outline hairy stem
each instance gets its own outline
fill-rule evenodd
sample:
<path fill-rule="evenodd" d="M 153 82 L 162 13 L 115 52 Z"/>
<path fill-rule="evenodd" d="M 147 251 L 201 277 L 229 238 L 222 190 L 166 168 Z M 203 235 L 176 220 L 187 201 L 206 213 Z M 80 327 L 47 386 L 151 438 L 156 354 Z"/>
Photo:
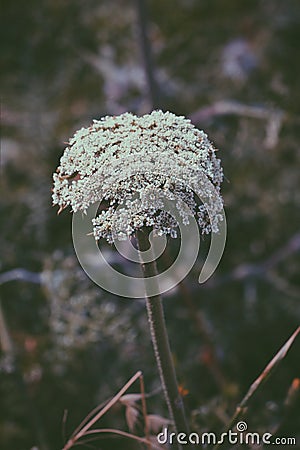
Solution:
<path fill-rule="evenodd" d="M 167 332 L 163 309 L 161 295 L 147 296 L 147 283 L 145 283 L 146 293 L 146 303 L 152 341 L 157 365 L 166 401 L 171 419 L 173 420 L 176 432 L 183 432 L 188 433 L 188 428 L 186 420 L 183 402 L 178 390 L 178 385 Z M 149 246 L 148 231 L 144 229 L 137 231 L 137 237 L 138 247 L 141 252 L 148 250 Z M 144 278 L 154 277 L 158 274 L 155 260 L 147 263 L 141 263 Z M 153 284 L 158 282 L 153 278 Z"/>

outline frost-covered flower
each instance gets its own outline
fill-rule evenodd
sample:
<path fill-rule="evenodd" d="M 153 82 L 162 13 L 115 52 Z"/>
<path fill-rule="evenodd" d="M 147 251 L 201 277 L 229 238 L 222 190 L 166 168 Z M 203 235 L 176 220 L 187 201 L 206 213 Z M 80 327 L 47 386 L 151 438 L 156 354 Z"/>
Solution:
<path fill-rule="evenodd" d="M 70 139 L 54 176 L 53 203 L 60 205 L 60 211 L 70 205 L 74 213 L 79 210 L 85 211 L 92 204 L 102 199 L 107 201 L 107 206 L 93 221 L 95 239 L 105 237 L 110 243 L 115 239 L 125 239 L 144 226 L 151 226 L 159 234 L 169 234 L 175 237 L 178 221 L 165 207 L 165 199 L 174 202 L 184 224 L 188 224 L 190 215 L 196 216 L 202 232 L 207 233 L 217 231 L 223 205 L 220 190 L 223 174 L 220 161 L 216 156 L 216 150 L 204 132 L 194 127 L 189 120 L 182 116 L 177 116 L 172 113 L 158 110 L 140 117 L 127 112 L 117 117 L 108 116 L 94 121 L 90 127 L 81 129 Z"/>

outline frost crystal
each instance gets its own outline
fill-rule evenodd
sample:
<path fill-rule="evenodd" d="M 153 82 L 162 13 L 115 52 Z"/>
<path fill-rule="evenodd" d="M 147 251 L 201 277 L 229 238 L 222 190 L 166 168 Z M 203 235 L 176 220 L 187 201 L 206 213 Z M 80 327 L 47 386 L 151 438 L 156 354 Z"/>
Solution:
<path fill-rule="evenodd" d="M 81 129 L 70 139 L 54 176 L 53 203 L 60 206 L 60 211 L 70 205 L 73 212 L 80 210 L 84 211 L 92 204 L 101 199 L 105 200 L 106 207 L 93 221 L 95 239 L 103 237 L 112 243 L 114 239 L 125 239 L 143 226 L 151 226 L 159 234 L 169 234 L 175 238 L 178 222 L 170 212 L 165 210 L 165 199 L 174 202 L 184 224 L 188 224 L 190 215 L 196 216 L 202 233 L 217 232 L 223 204 L 220 194 L 220 186 L 223 176 L 220 160 L 216 158 L 215 149 L 204 132 L 194 127 L 189 120 L 182 116 L 177 116 L 169 112 L 154 111 L 140 118 L 128 112 L 116 117 L 108 116 L 94 121 L 90 127 Z"/>

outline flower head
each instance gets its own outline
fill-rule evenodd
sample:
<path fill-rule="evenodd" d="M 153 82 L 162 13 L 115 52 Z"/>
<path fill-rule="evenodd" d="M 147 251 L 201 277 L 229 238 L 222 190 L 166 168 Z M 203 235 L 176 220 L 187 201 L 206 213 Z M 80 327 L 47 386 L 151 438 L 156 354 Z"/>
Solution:
<path fill-rule="evenodd" d="M 169 234 L 175 237 L 178 220 L 164 207 L 166 199 L 175 203 L 177 211 L 186 225 L 189 221 L 189 216 L 196 216 L 202 232 L 217 231 L 223 205 L 220 195 L 220 187 L 223 177 L 220 161 L 216 156 L 215 149 L 204 132 L 194 127 L 188 119 L 169 112 L 155 111 L 140 118 L 128 112 L 116 117 L 108 116 L 94 121 L 90 127 L 81 129 L 70 139 L 54 176 L 53 203 L 60 205 L 60 211 L 70 205 L 73 211 L 85 210 L 92 204 L 103 199 L 108 202 L 108 206 L 93 221 L 95 238 L 105 237 L 110 243 L 115 239 L 125 239 L 144 226 L 151 226 L 159 234 Z"/>

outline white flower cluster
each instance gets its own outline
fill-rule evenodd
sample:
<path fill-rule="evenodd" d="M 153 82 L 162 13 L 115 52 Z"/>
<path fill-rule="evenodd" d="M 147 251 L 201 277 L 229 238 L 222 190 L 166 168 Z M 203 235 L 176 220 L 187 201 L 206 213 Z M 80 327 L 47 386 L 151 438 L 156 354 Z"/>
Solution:
<path fill-rule="evenodd" d="M 220 160 L 216 158 L 215 149 L 204 132 L 194 127 L 189 120 L 182 116 L 177 116 L 169 112 L 154 111 L 140 118 L 128 112 L 116 117 L 108 116 L 94 122 L 90 127 L 79 129 L 71 139 L 61 158 L 59 167 L 54 175 L 53 203 L 60 205 L 60 211 L 70 205 L 73 211 L 85 210 L 92 204 L 100 200 L 106 201 L 107 207 L 93 221 L 95 239 L 105 237 L 110 243 L 115 239 L 125 239 L 144 226 L 151 226 L 159 234 L 169 234 L 175 237 L 178 220 L 165 208 L 165 200 L 174 202 L 184 224 L 188 224 L 190 215 L 196 216 L 202 233 L 217 232 L 223 204 L 220 194 L 220 186 L 223 176 Z"/>

